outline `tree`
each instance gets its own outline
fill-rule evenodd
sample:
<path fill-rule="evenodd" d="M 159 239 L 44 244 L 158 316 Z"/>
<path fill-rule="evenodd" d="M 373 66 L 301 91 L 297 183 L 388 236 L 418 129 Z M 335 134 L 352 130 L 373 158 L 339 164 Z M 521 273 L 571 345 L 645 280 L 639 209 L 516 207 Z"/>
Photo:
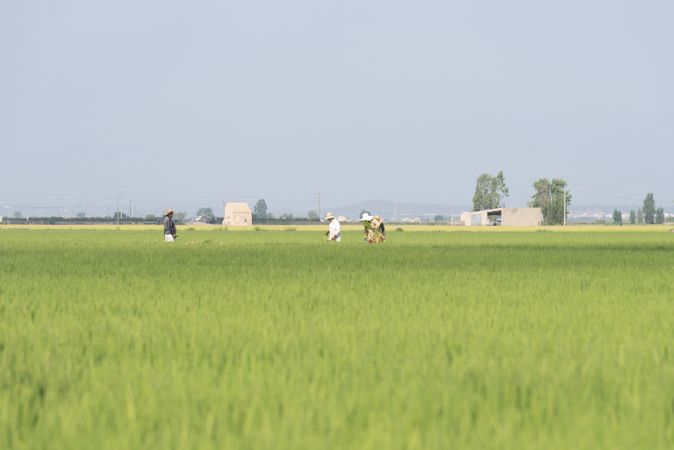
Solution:
<path fill-rule="evenodd" d="M 636 223 L 639 224 L 643 224 L 644 222 L 644 215 L 642 209 L 638 209 L 637 212 L 636 219 Z"/>
<path fill-rule="evenodd" d="M 442 223 L 446 221 L 446 218 L 444 216 L 440 215 L 435 215 L 434 220 L 435 223 Z"/>
<path fill-rule="evenodd" d="M 308 212 L 307 217 L 309 221 L 320 221 L 320 218 L 317 211 L 313 210 L 312 210 Z"/>
<path fill-rule="evenodd" d="M 665 222 L 665 217 L 664 208 L 659 208 L 656 210 L 655 219 L 655 223 L 658 224 L 664 224 Z"/>
<path fill-rule="evenodd" d="M 622 212 L 616 209 L 615 209 L 613 213 L 613 221 L 615 225 L 622 225 L 623 223 L 622 216 Z"/>
<path fill-rule="evenodd" d="M 532 207 L 537 207 L 541 208 L 545 225 L 554 225 L 564 223 L 564 215 L 565 209 L 567 216 L 572 197 L 567 190 L 567 184 L 565 180 L 561 179 L 555 179 L 549 180 L 544 177 L 534 182 L 533 186 L 535 191 L 529 204 Z"/>
<path fill-rule="evenodd" d="M 23 216 L 21 212 L 19 211 L 15 211 L 13 214 L 13 215 L 15 219 L 19 219 L 23 218 Z"/>
<path fill-rule="evenodd" d="M 494 209 L 501 206 L 503 198 L 509 196 L 509 191 L 505 182 L 504 173 L 501 171 L 495 176 L 485 173 L 481 175 L 477 178 L 475 192 L 473 198 L 473 205 L 474 211 L 478 211 L 488 209 Z"/>
<path fill-rule="evenodd" d="M 648 193 L 645 198 L 643 204 L 643 209 L 644 222 L 647 224 L 655 224 L 655 217 L 656 209 L 654 197 L 653 193 Z"/>
<path fill-rule="evenodd" d="M 267 206 L 266 201 L 263 199 L 259 199 L 255 205 L 254 204 L 253 214 L 254 218 L 259 220 L 263 220 L 268 219 Z"/>
<path fill-rule="evenodd" d="M 187 213 L 183 212 L 175 212 L 174 215 L 174 221 L 177 223 L 184 223 L 186 219 L 187 215 Z"/>
<path fill-rule="evenodd" d="M 84 212 L 79 212 L 76 214 L 76 218 L 80 219 L 84 219 L 86 217 L 86 213 Z"/>
<path fill-rule="evenodd" d="M 144 217 L 144 221 L 149 222 L 159 222 L 160 218 L 155 215 L 151 214 L 149 214 Z"/>
<path fill-rule="evenodd" d="M 633 225 L 636 224 L 636 213 L 633 209 L 632 211 L 631 209 L 629 219 L 629 223 Z"/>
<path fill-rule="evenodd" d="M 201 208 L 197 211 L 196 215 L 201 217 L 208 223 L 215 223 L 215 219 L 212 208 L 205 207 L 207 208 Z"/>

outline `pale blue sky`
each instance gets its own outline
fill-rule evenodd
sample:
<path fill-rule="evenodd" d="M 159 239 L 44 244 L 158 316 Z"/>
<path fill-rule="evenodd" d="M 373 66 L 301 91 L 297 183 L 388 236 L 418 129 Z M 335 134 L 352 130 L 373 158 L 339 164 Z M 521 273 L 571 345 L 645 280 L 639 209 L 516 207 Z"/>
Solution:
<path fill-rule="evenodd" d="M 469 205 L 477 175 L 503 169 L 512 194 L 509 204 L 526 204 L 536 177 L 566 177 L 577 204 L 626 202 L 582 193 L 586 191 L 630 199 L 652 191 L 661 204 L 674 202 L 674 2 L 662 0 L 628 1 L 362 1 L 256 1 L 234 2 L 197 0 L 33 1 L 0 1 L 0 201 L 58 203 L 112 196 L 118 190 L 142 202 L 209 201 L 266 197 L 274 204 L 309 205 L 320 191 L 328 204 L 339 205 L 373 198 Z"/>

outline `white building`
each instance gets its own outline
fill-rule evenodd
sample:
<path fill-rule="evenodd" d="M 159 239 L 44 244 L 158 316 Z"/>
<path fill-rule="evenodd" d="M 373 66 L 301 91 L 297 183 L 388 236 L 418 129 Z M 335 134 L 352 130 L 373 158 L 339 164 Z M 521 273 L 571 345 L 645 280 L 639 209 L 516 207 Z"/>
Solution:
<path fill-rule="evenodd" d="M 232 203 L 228 203 L 225 205 L 224 214 L 223 225 L 232 226 L 252 226 L 252 211 L 247 203 L 237 202 Z"/>
<path fill-rule="evenodd" d="M 498 208 L 496 209 L 486 210 L 474 212 L 465 212 L 461 214 L 461 222 L 466 226 L 487 226 L 491 225 L 500 226 L 525 227 L 531 227 L 540 226 L 544 223 L 541 208 Z"/>

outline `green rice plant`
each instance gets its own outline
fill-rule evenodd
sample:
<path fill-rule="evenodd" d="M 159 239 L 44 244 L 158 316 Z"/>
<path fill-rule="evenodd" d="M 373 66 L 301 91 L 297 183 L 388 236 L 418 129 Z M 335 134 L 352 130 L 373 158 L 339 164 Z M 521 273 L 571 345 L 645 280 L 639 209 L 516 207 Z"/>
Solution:
<path fill-rule="evenodd" d="M 160 231 L 1 229 L 0 234 L 0 449 L 447 449 L 668 449 L 674 447 L 674 234 L 662 231 L 588 232 L 396 232 L 384 245 L 372 246 L 362 241 L 362 231 L 344 231 L 342 243 L 323 243 L 323 231 L 296 232 L 190 231 L 188 238 L 166 245 Z"/>

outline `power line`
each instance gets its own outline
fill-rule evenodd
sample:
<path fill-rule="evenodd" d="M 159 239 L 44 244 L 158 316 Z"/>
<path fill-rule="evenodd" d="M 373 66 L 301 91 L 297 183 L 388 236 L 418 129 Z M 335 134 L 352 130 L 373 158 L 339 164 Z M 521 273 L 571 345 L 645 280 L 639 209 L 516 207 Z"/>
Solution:
<path fill-rule="evenodd" d="M 592 192 L 581 189 L 575 188 L 574 191 L 582 193 L 599 197 L 615 199 L 620 200 L 633 201 L 637 201 L 637 202 L 641 201 L 640 199 L 611 195 Z"/>
<path fill-rule="evenodd" d="M 642 202 L 643 199 L 632 198 L 628 197 L 618 196 L 593 192 L 581 189 L 575 188 L 573 192 L 578 192 L 599 197 L 614 199 L 628 201 L 638 202 Z M 665 201 L 665 203 L 674 203 L 674 200 L 668 200 L 670 201 Z"/>

